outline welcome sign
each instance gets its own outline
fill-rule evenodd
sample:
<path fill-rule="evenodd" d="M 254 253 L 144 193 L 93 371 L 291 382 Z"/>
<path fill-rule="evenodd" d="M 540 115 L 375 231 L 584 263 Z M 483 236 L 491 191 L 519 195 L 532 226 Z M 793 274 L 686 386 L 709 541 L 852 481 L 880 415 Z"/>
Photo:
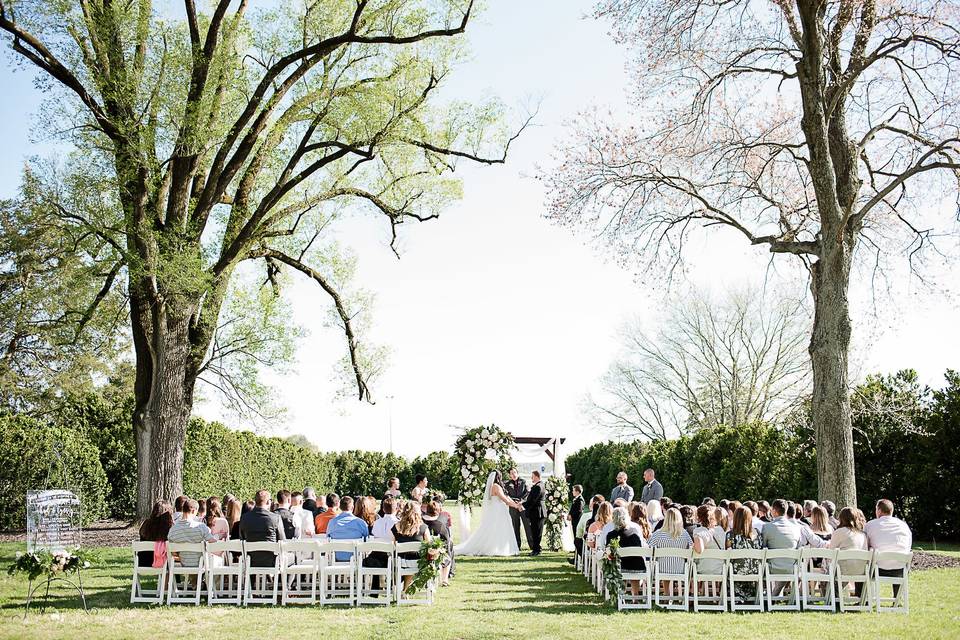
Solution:
<path fill-rule="evenodd" d="M 73 493 L 67 490 L 52 489 L 48 490 L 32 490 L 27 492 L 27 543 L 28 553 L 44 549 L 54 553 L 58 551 L 71 550 L 79 546 L 81 542 L 81 500 Z"/>

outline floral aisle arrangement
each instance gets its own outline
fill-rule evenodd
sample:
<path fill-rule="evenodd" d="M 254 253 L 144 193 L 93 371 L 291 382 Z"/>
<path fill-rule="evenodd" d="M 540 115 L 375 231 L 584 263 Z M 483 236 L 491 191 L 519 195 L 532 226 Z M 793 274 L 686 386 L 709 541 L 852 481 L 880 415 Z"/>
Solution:
<path fill-rule="evenodd" d="M 29 580 L 33 581 L 40 577 L 57 577 L 69 573 L 73 573 L 91 566 L 92 554 L 77 547 L 75 549 L 52 552 L 45 549 L 25 553 L 18 552 L 14 561 L 8 569 L 8 575 L 26 574 Z"/>
<path fill-rule="evenodd" d="M 424 542 L 421 546 L 416 573 L 410 585 L 405 589 L 405 593 L 412 595 L 418 591 L 427 588 L 432 581 L 436 580 L 439 575 L 441 567 L 446 560 L 447 556 L 446 541 L 436 536 L 429 542 Z"/>
<path fill-rule="evenodd" d="M 609 542 L 605 553 L 602 559 L 601 568 L 607 592 L 614 601 L 619 597 L 624 587 L 622 573 L 619 558 L 619 551 L 620 547 L 619 540 L 615 539 Z"/>
<path fill-rule="evenodd" d="M 461 484 L 460 499 L 461 505 L 474 506 L 481 504 L 487 476 L 495 464 L 488 459 L 488 452 L 492 451 L 500 466 L 511 466 L 510 453 L 514 446 L 514 437 L 509 433 L 501 430 L 494 425 L 476 427 L 468 430 L 456 440 L 456 454 L 460 463 Z"/>
<path fill-rule="evenodd" d="M 568 505 L 568 485 L 565 479 L 555 476 L 549 476 L 544 483 L 544 497 L 547 514 L 544 532 L 546 545 L 551 551 L 559 551 L 563 549 L 562 537 Z"/>

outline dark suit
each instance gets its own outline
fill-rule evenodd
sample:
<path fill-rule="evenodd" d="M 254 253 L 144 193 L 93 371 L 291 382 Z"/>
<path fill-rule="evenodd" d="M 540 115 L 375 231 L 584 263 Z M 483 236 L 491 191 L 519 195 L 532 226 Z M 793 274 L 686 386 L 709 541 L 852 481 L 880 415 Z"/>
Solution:
<path fill-rule="evenodd" d="M 320 513 L 325 511 L 325 508 L 317 504 L 316 500 L 311 498 L 304 500 L 303 505 L 304 510 L 309 511 L 313 514 L 314 517 Z"/>
<path fill-rule="evenodd" d="M 284 529 L 279 515 L 271 512 L 262 507 L 256 507 L 243 515 L 239 522 L 240 538 L 249 542 L 274 542 L 286 539 Z M 250 566 L 261 567 L 274 566 L 275 556 L 270 552 L 251 552 L 250 557 Z"/>
<path fill-rule="evenodd" d="M 526 484 L 523 479 L 518 478 L 516 481 L 508 480 L 504 483 L 505 494 L 516 502 L 522 502 L 526 497 L 528 492 Z M 521 534 L 520 536 L 521 522 L 528 539 L 530 534 L 528 522 L 522 516 L 519 509 L 509 509 L 518 549 L 519 550 L 521 546 Z"/>
<path fill-rule="evenodd" d="M 278 508 L 275 512 L 280 518 L 284 531 L 286 539 L 294 539 L 296 532 L 296 525 L 294 519 L 296 516 L 287 508 Z"/>
<path fill-rule="evenodd" d="M 526 500 L 523 503 L 524 511 L 524 515 L 529 524 L 529 528 L 527 534 L 527 541 L 532 553 L 539 554 L 541 551 L 541 544 L 544 521 L 546 517 L 546 510 L 542 485 L 538 482 L 530 487 Z"/>

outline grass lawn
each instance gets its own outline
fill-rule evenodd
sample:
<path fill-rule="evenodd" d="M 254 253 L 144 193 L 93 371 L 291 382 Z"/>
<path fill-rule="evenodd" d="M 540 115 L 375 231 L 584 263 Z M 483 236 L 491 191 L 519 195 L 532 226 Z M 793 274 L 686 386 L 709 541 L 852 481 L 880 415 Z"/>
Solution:
<path fill-rule="evenodd" d="M 126 548 L 101 548 L 96 568 L 83 575 L 92 614 L 85 614 L 76 599 L 64 590 L 45 614 L 31 613 L 24 622 L 22 606 L 28 585 L 24 577 L 9 578 L 5 570 L 23 544 L 0 544 L 0 638 L 96 639 L 133 638 L 140 640 L 169 637 L 172 633 L 193 638 L 347 638 L 410 639 L 481 638 L 547 638 L 554 639 L 615 638 L 623 640 L 652 634 L 659 639 L 702 637 L 747 639 L 864 638 L 875 640 L 889 638 L 960 639 L 960 569 L 938 569 L 911 574 L 911 615 L 803 613 L 797 614 L 700 614 L 669 612 L 619 612 L 601 600 L 561 554 L 545 554 L 538 558 L 485 559 L 467 558 L 458 560 L 458 573 L 450 587 L 440 589 L 434 607 L 353 608 L 304 606 L 235 608 L 180 605 L 175 607 L 130 606 L 129 599 L 131 557 Z M 932 545 L 917 543 L 918 548 L 933 549 Z"/>

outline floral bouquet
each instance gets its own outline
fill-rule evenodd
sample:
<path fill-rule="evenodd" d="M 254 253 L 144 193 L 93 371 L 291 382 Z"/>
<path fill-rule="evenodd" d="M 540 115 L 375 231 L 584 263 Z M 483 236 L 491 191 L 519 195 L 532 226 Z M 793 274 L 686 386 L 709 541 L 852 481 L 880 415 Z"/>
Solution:
<path fill-rule="evenodd" d="M 568 486 L 565 480 L 556 476 L 549 476 L 544 483 L 544 498 L 547 514 L 545 530 L 546 546 L 553 551 L 562 551 L 562 535 L 565 524 L 565 519 L 568 506 Z"/>
<path fill-rule="evenodd" d="M 21 573 L 25 573 L 31 582 L 41 576 L 53 577 L 59 574 L 72 573 L 91 566 L 92 554 L 77 547 L 70 551 L 64 550 L 54 552 L 44 549 L 26 553 L 18 552 L 14 561 L 8 569 L 8 574 L 12 576 Z"/>
<path fill-rule="evenodd" d="M 619 540 L 614 539 L 608 543 L 607 549 L 602 559 L 601 568 L 607 592 L 615 599 L 617 598 L 624 588 L 622 572 L 619 559 L 619 551 L 620 547 Z"/>

